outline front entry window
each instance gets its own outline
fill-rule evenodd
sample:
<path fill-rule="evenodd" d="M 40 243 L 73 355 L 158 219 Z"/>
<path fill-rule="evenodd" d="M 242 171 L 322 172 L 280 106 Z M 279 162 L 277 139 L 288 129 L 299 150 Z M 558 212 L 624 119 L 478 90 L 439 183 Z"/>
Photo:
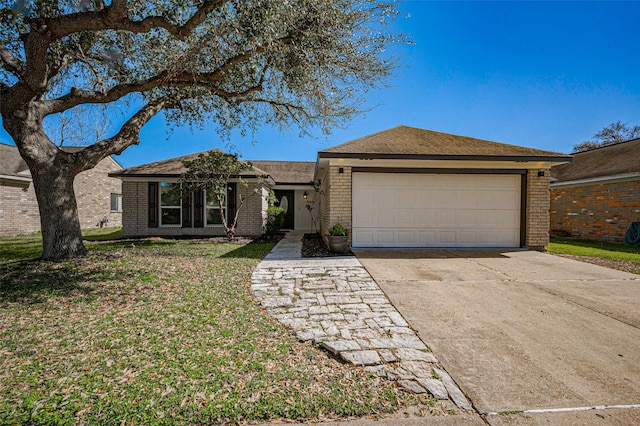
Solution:
<path fill-rule="evenodd" d="M 288 199 L 286 195 L 283 195 L 280 200 L 279 206 L 283 209 L 285 214 L 287 213 L 289 208 L 289 204 Z"/>
<path fill-rule="evenodd" d="M 181 200 L 180 196 L 179 185 L 176 183 L 160 182 L 160 225 L 165 226 L 181 226 Z"/>

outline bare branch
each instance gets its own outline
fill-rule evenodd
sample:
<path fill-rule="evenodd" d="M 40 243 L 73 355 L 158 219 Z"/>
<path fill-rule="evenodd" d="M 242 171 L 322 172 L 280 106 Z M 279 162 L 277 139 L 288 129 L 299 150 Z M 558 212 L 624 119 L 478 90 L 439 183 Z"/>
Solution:
<path fill-rule="evenodd" d="M 169 107 L 180 100 L 173 97 L 173 99 L 164 98 L 149 103 L 143 107 L 127 121 L 123 125 L 118 133 L 114 136 L 96 143 L 88 147 L 77 153 L 77 159 L 80 161 L 81 167 L 80 171 L 87 170 L 95 166 L 103 159 L 110 155 L 119 154 L 125 149 L 130 146 L 139 144 L 140 140 L 139 132 L 144 125 L 159 112 L 165 108 Z"/>
<path fill-rule="evenodd" d="M 14 56 L 8 49 L 4 43 L 0 42 L 0 60 L 2 63 L 4 68 L 18 77 L 20 77 L 24 74 L 25 67 L 24 63 Z"/>

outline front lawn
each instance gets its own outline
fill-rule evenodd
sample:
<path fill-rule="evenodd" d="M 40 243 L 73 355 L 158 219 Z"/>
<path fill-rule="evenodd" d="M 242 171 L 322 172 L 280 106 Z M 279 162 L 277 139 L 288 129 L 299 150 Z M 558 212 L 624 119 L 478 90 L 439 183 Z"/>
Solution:
<path fill-rule="evenodd" d="M 547 247 L 547 250 L 552 253 L 605 258 L 630 261 L 640 263 L 640 246 L 634 246 L 582 240 L 570 240 L 558 238 L 551 238 L 551 241 Z"/>
<path fill-rule="evenodd" d="M 640 246 L 635 246 L 580 240 L 574 240 L 558 238 L 551 238 L 551 241 L 546 248 L 548 252 L 561 255 L 570 256 L 586 261 L 608 267 L 635 273 L 640 273 Z"/>
<path fill-rule="evenodd" d="M 38 259 L 42 254 L 42 234 L 39 232 L 30 234 L 14 236 L 4 236 L 0 237 L 0 267 L 17 262 Z M 99 241 L 112 240 L 122 238 L 122 231 L 119 226 L 114 228 L 99 228 L 84 230 L 82 232 L 84 240 L 91 241 Z"/>
<path fill-rule="evenodd" d="M 410 395 L 396 388 L 393 383 L 369 375 L 361 369 L 339 363 L 314 346 L 298 342 L 290 331 L 263 312 L 249 291 L 251 271 L 273 244 L 216 244 L 206 241 L 146 241 L 87 245 L 91 256 L 73 261 L 49 263 L 34 260 L 35 237 L 26 237 L 21 247 L 18 239 L 0 239 L 0 254 L 19 253 L 0 266 L 0 424 L 208 424 L 281 419 L 323 419 L 393 412 L 406 405 L 416 405 L 419 412 L 429 413 L 431 399 Z"/>

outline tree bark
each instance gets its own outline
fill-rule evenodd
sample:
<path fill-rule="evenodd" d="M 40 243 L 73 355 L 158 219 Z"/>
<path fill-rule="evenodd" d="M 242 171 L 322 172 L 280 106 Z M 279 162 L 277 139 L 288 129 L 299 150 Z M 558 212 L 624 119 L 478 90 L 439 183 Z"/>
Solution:
<path fill-rule="evenodd" d="M 84 256 L 88 253 L 83 243 L 76 199 L 73 184 L 76 173 L 56 167 L 55 162 L 54 165 L 37 169 L 32 171 L 33 184 L 38 202 L 42 234 L 43 248 L 42 259 L 47 260 L 54 260 L 72 258 Z"/>
<path fill-rule="evenodd" d="M 47 260 L 54 260 L 78 257 L 86 255 L 87 251 L 83 243 L 73 183 L 76 175 L 84 169 L 84 163 L 76 155 L 61 151 L 52 143 L 43 130 L 41 116 L 31 102 L 21 102 L 18 96 L 4 98 L 0 105 L 2 110 L 3 126 L 13 138 L 30 171 L 39 208 L 43 247 L 42 259 Z"/>

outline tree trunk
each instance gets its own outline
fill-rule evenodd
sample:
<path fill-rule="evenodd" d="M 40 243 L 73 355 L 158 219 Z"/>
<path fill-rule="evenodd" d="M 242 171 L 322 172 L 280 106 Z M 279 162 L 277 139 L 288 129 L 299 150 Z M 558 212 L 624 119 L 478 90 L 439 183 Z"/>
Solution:
<path fill-rule="evenodd" d="M 75 176 L 86 167 L 85 159 L 75 154 L 63 152 L 56 147 L 43 130 L 42 123 L 43 116 L 37 101 L 33 101 L 37 94 L 30 93 L 30 86 L 17 84 L 0 102 L 0 111 L 2 115 L 2 125 L 12 137 L 22 157 L 29 167 L 39 208 L 43 247 L 42 259 L 49 260 L 72 258 L 86 255 L 87 251 L 83 244 L 73 184 Z"/>
<path fill-rule="evenodd" d="M 32 170 L 33 183 L 38 202 L 42 234 L 43 248 L 42 259 L 47 260 L 54 260 L 72 258 L 83 256 L 88 253 L 83 243 L 75 195 L 73 185 L 75 174 L 60 167 L 55 161 L 53 165 Z"/>

